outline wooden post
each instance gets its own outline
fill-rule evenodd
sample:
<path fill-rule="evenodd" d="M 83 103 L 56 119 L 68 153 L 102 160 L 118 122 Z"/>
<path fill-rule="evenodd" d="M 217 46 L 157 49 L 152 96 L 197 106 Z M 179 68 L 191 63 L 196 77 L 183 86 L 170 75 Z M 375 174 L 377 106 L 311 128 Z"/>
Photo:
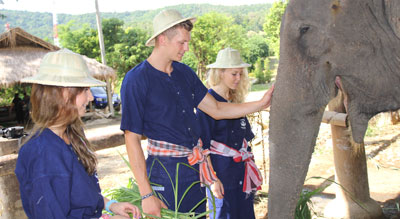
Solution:
<path fill-rule="evenodd" d="M 329 218 L 374 219 L 382 218 L 383 216 L 382 210 L 378 204 L 374 200 L 370 198 L 368 179 L 366 158 L 364 144 L 360 145 L 359 148 L 355 149 L 351 142 L 348 128 L 331 124 L 335 170 L 335 180 L 339 185 L 333 184 L 336 188 L 336 198 L 327 205 L 324 212 L 324 216 Z M 345 113 L 345 106 L 344 108 L 342 93 L 339 92 L 338 96 L 328 104 L 329 110 L 341 113 Z"/>
<path fill-rule="evenodd" d="M 98 0 L 95 0 L 96 14 L 97 25 L 98 31 L 99 41 L 101 52 L 102 63 L 105 65 L 107 65 L 105 55 L 105 49 L 103 36 L 101 20 L 99 10 L 98 4 Z M 111 83 L 110 78 L 106 77 L 106 82 L 108 106 L 112 117 L 114 116 L 114 111 L 112 98 L 111 93 Z"/>

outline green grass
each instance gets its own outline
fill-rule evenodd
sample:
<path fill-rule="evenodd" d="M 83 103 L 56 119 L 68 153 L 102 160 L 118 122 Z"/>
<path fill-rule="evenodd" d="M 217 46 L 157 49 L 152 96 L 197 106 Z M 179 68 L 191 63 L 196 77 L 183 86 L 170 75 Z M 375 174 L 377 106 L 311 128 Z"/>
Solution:
<path fill-rule="evenodd" d="M 373 137 L 373 136 L 377 135 L 378 132 L 376 131 L 378 131 L 376 126 L 369 124 L 367 130 L 366 129 L 366 134 L 364 134 L 368 137 Z"/>
<path fill-rule="evenodd" d="M 251 92 L 256 91 L 263 91 L 269 89 L 271 85 L 269 84 L 254 84 L 252 85 L 251 86 L 250 90 Z"/>

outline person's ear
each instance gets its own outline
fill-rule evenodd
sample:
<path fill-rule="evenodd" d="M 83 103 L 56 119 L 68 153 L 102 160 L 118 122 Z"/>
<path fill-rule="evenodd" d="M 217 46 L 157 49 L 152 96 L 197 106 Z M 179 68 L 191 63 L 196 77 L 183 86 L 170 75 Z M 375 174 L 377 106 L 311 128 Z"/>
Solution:
<path fill-rule="evenodd" d="M 157 37 L 158 39 L 159 45 L 165 45 L 167 41 L 168 40 L 166 35 L 165 34 L 161 34 Z"/>

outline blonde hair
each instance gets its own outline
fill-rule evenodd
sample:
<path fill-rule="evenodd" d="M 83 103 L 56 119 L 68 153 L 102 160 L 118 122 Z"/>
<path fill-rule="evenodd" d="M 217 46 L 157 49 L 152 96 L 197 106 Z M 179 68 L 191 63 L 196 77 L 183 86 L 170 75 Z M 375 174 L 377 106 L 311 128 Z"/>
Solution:
<path fill-rule="evenodd" d="M 97 161 L 95 154 L 91 150 L 92 148 L 83 131 L 83 123 L 79 115 L 79 113 L 75 103 L 77 94 L 84 92 L 85 88 L 70 87 L 68 88 L 36 84 L 33 84 L 31 94 L 32 114 L 32 118 L 34 125 L 31 137 L 41 133 L 46 128 L 54 126 L 66 127 L 65 133 L 71 143 L 72 147 L 88 174 L 93 175 L 96 169 Z M 68 95 L 64 98 L 65 93 Z M 67 90 L 68 92 L 63 92 Z"/>
<path fill-rule="evenodd" d="M 249 81 L 247 68 L 241 68 L 243 69 L 240 82 L 239 83 L 238 87 L 234 90 L 230 89 L 229 92 L 231 99 L 232 103 L 240 103 L 244 102 L 247 95 L 249 91 Z M 207 78 L 207 86 L 210 87 L 215 86 L 221 83 L 221 73 L 222 73 L 227 69 L 223 68 L 211 68 L 207 73 L 208 77 Z"/>

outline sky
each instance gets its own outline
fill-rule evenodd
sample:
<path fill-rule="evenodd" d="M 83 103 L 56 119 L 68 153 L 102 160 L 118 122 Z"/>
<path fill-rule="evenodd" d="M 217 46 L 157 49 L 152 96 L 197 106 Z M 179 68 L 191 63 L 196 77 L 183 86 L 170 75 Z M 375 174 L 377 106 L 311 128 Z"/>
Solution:
<path fill-rule="evenodd" d="M 207 3 L 215 5 L 228 5 L 233 6 L 266 3 L 271 3 L 276 0 L 98 0 L 99 8 L 100 12 L 121 12 L 141 10 L 149 10 L 161 8 L 167 6 L 182 4 Z M 0 4 L 0 9 L 19 10 L 37 12 L 51 12 L 71 14 L 77 14 L 90 13 L 95 11 L 95 0 L 0 0 L 5 4 Z"/>

